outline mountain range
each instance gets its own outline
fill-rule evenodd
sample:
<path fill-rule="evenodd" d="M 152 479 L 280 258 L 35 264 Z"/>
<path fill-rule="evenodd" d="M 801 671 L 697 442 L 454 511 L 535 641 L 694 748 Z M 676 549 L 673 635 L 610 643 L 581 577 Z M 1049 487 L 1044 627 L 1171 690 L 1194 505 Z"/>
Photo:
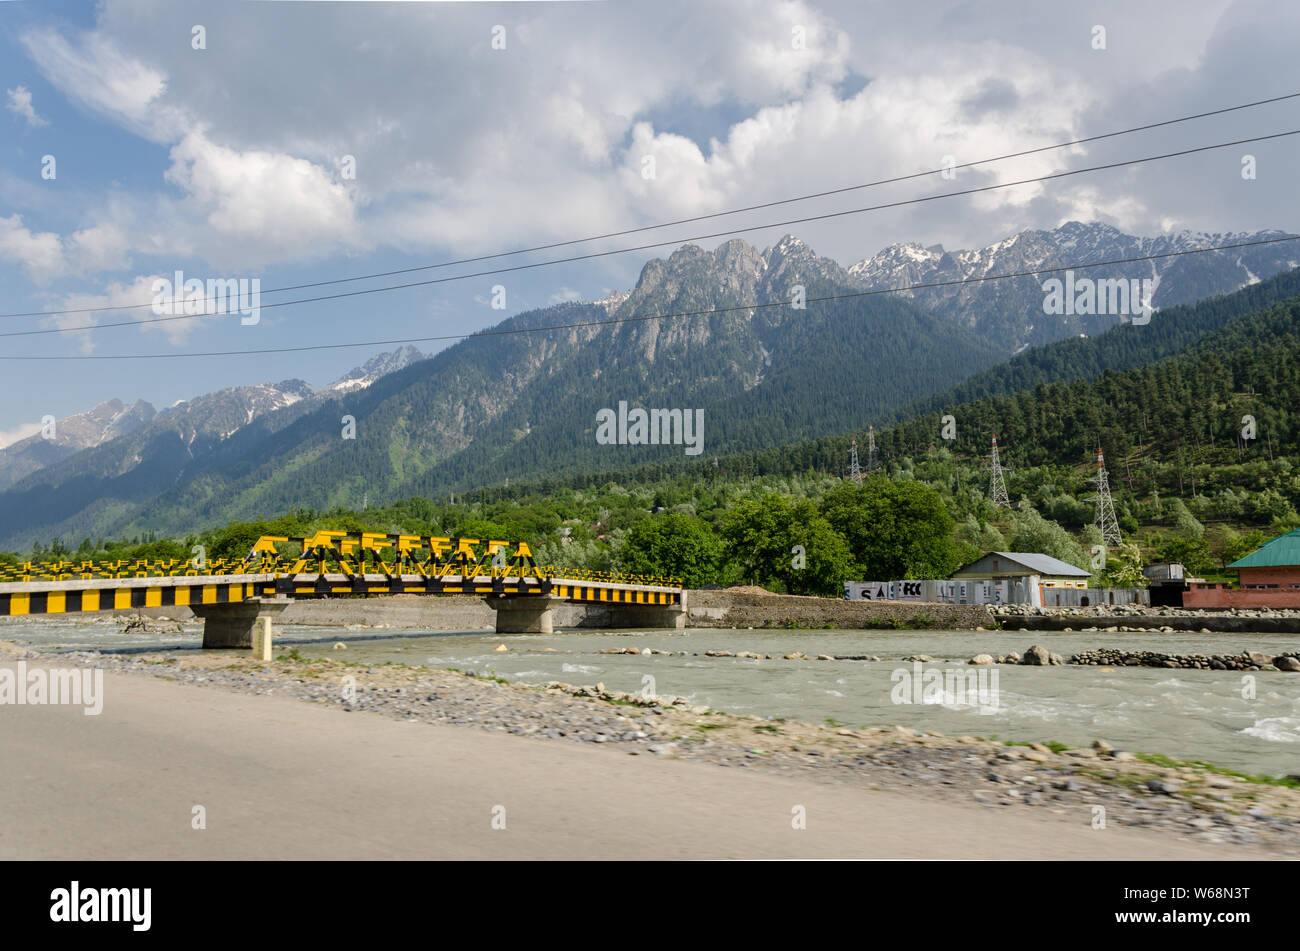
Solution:
<path fill-rule="evenodd" d="M 45 461 L 28 445 L 25 473 L 0 450 L 0 473 L 13 464 L 15 475 L 0 486 L 0 548 L 27 548 L 32 541 L 136 534 L 148 530 L 179 535 L 234 519 L 260 518 L 301 506 L 324 509 L 415 495 L 437 497 L 483 485 L 629 468 L 665 459 L 702 467 L 718 454 L 760 450 L 861 428 L 865 421 L 900 418 L 969 378 L 980 380 L 1037 352 L 1013 353 L 1080 334 L 1095 335 L 1123 321 L 1117 316 L 1047 317 L 1041 281 L 1031 277 L 875 294 L 868 291 L 1184 251 L 1209 244 L 1248 243 L 1282 235 L 1181 235 L 1137 239 L 1104 225 L 1072 222 L 1052 231 L 1025 232 L 977 251 L 946 252 L 939 246 L 896 245 L 846 269 L 791 235 L 763 251 L 737 239 L 709 251 L 690 245 L 646 264 L 635 287 L 597 302 L 569 303 L 519 314 L 428 359 L 412 347 L 376 357 L 325 387 L 294 380 L 219 391 L 164 410 L 126 431 L 108 432 Z M 1153 279 L 1156 307 L 1170 307 L 1249 287 L 1295 265 L 1293 244 L 1170 257 L 1088 271 L 1096 276 Z M 596 444 L 596 414 L 622 402 L 632 408 L 705 409 L 704 456 L 687 458 L 680 446 Z M 807 307 L 791 306 L 796 284 L 806 288 Z"/>
<path fill-rule="evenodd" d="M 1153 281 L 1152 306 L 1158 309 L 1185 304 L 1250 285 L 1300 263 L 1300 250 L 1295 242 L 1279 242 L 1221 252 L 1187 253 L 1198 248 L 1245 244 L 1290 236 L 1286 232 L 1232 233 L 1181 232 L 1154 237 L 1132 237 L 1106 224 L 1071 221 L 1052 231 L 1030 230 L 981 249 L 947 252 L 940 244 L 926 248 L 916 244 L 897 244 L 849 267 L 848 274 L 858 286 L 868 289 L 928 285 L 905 293 L 925 308 L 948 315 L 959 324 L 1015 352 L 1081 333 L 1098 334 L 1119 322 L 1113 315 L 1044 315 L 1043 277 L 1031 275 L 996 281 L 972 281 L 979 277 L 1065 267 L 1076 269 L 1081 277 Z M 1095 265 L 1112 261 L 1130 262 L 1102 267 Z"/>

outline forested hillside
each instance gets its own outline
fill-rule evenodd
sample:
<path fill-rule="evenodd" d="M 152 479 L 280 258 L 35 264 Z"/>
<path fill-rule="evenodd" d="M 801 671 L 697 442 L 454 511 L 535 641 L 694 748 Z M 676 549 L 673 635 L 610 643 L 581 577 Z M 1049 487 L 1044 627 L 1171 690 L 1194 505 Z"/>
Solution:
<path fill-rule="evenodd" d="M 319 508 L 381 504 L 412 495 L 439 497 L 493 483 L 577 474 L 660 459 L 688 460 L 684 446 L 599 445 L 595 438 L 597 412 L 626 400 L 632 407 L 704 410 L 704 454 L 768 447 L 852 427 L 866 415 L 884 415 L 996 362 L 996 348 L 901 299 L 876 295 L 791 307 L 792 287 L 802 283 L 809 298 L 845 293 L 838 267 L 792 239 L 763 253 L 737 240 L 709 253 L 691 245 L 645 267 L 638 288 L 612 312 L 598 304 L 567 304 L 523 314 L 427 359 L 380 378 L 367 388 L 269 414 L 196 455 L 172 432 L 131 444 L 116 441 L 38 472 L 0 494 L 0 545 L 19 548 L 47 538 L 190 531 L 303 505 Z"/>
<path fill-rule="evenodd" d="M 131 552 L 184 554 L 200 538 L 218 554 L 242 554 L 261 533 L 298 534 L 321 526 L 530 539 L 544 562 L 560 568 L 616 569 L 684 575 L 690 584 L 753 582 L 784 590 L 834 594 L 844 577 L 943 577 L 965 560 L 989 549 L 1039 550 L 1090 568 L 1089 548 L 1101 541 L 1089 499 L 1097 446 L 1104 448 L 1125 545 L 1112 551 L 1094 581 L 1132 585 L 1144 560 L 1178 560 L 1202 575 L 1225 578 L 1224 566 L 1269 537 L 1300 524 L 1300 298 L 1286 299 L 1234 320 L 1232 297 L 1188 309 L 1186 326 L 1202 326 L 1187 350 L 1146 365 L 949 406 L 956 438 L 944 440 L 942 413 L 926 413 L 876 433 L 880 464 L 863 487 L 845 482 L 848 435 L 828 436 L 769 449 L 663 463 L 479 488 L 451 499 L 417 497 L 362 512 L 353 507 L 306 511 L 286 504 L 283 519 L 232 525 L 183 540 L 140 538 L 115 545 L 86 538 L 77 551 L 83 556 Z M 996 509 L 989 504 L 986 456 L 990 434 L 998 434 L 1013 510 Z M 1127 353 L 1124 338 L 1150 328 L 1121 326 L 1104 339 L 1075 345 Z M 1277 288 L 1259 287 L 1245 294 L 1244 301 L 1276 299 Z M 796 544 L 805 547 L 807 566 L 796 569 L 787 555 Z M 1253 418 L 1254 439 L 1242 436 L 1243 417 Z"/>

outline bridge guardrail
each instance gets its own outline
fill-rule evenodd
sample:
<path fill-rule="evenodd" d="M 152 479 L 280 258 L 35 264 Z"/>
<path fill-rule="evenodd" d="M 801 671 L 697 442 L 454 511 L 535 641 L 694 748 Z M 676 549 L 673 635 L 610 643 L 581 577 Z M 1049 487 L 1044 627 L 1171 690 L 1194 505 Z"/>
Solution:
<path fill-rule="evenodd" d="M 20 582 L 198 576 L 224 576 L 254 573 L 283 577 L 337 573 L 353 578 L 368 573 L 390 576 L 417 575 L 429 578 L 456 576 L 535 578 L 539 580 L 562 578 L 573 581 L 682 587 L 681 579 L 625 572 L 569 570 L 537 565 L 527 543 L 432 536 L 353 532 L 328 530 L 306 537 L 262 536 L 243 559 L 219 558 L 196 563 L 198 559 L 142 559 L 96 562 L 92 560 L 35 562 L 0 565 L 0 582 Z M 298 552 L 282 551 L 297 546 Z"/>

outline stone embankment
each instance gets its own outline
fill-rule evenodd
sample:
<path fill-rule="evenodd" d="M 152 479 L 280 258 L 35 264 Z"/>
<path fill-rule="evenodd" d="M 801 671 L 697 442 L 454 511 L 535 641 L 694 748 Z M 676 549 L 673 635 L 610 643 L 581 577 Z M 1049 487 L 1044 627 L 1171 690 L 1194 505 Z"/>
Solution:
<path fill-rule="evenodd" d="M 1191 655 L 1170 654 L 1151 651 L 1129 651 L 1101 648 L 1072 655 L 1068 660 L 1040 645 L 1032 645 L 1023 653 L 1012 651 L 1005 655 L 983 653 L 972 656 L 966 663 L 977 666 L 1003 665 L 1043 666 L 1081 665 L 1119 667 L 1139 666 L 1190 669 L 1300 672 L 1300 652 L 1273 655 L 1256 651 L 1243 651 L 1237 654 Z M 798 651 L 780 655 L 713 649 L 701 652 L 673 651 L 645 648 L 610 648 L 595 651 L 600 654 L 658 654 L 712 658 L 731 658 L 763 660 L 826 661 L 864 661 L 877 662 L 892 660 L 874 655 L 819 654 L 813 655 Z M 923 653 L 901 657 L 903 663 L 935 663 L 935 659 Z"/>
<path fill-rule="evenodd" d="M 693 590 L 689 592 L 687 627 L 732 629 L 791 628 L 973 630 L 993 627 L 993 617 L 987 606 L 893 601 L 867 601 L 775 594 L 760 588 L 742 587 L 720 590 Z"/>
<path fill-rule="evenodd" d="M 1150 651 L 1127 651 L 1103 648 L 1080 653 L 1070 657 L 1069 664 L 1118 667 L 1123 666 L 1140 666 L 1185 669 L 1239 670 L 1245 671 L 1268 670 L 1300 672 L 1300 654 L 1296 653 L 1276 655 L 1271 655 L 1255 651 L 1244 651 L 1238 654 L 1191 655 L 1167 654 Z"/>
<path fill-rule="evenodd" d="M 891 601 L 854 601 L 832 598 L 772 594 L 759 587 L 688 591 L 688 628 L 739 629 L 872 629 L 973 630 L 995 628 L 994 617 L 987 606 Z M 451 631 L 494 631 L 496 614 L 481 597 L 470 595 L 427 596 L 408 594 L 365 598 L 304 599 L 295 601 L 277 619 L 276 626 L 304 626 L 382 629 L 417 629 Z M 565 604 L 554 607 L 554 627 L 607 629 L 613 626 L 610 609 L 602 605 Z M 196 620 L 187 607 L 171 607 L 113 612 L 121 619 L 141 615 L 149 621 L 145 631 L 173 631 L 175 622 L 192 623 Z"/>
<path fill-rule="evenodd" d="M 1027 605 L 999 605 L 990 611 L 1006 630 L 1025 630 L 1126 633 L 1161 633 L 1184 632 L 1215 633 L 1300 633 L 1300 610 L 1262 608 L 1258 609 L 1236 608 L 1222 610 L 1186 609 L 1179 607 L 1146 607 L 1134 605 L 1044 608 Z"/>

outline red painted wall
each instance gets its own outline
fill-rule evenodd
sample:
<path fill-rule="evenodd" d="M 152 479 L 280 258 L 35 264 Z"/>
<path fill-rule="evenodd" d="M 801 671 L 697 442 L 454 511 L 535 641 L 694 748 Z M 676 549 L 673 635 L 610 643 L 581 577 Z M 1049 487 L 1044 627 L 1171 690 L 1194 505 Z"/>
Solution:
<path fill-rule="evenodd" d="M 1300 590 L 1300 566 L 1285 566 L 1280 567 L 1245 568 L 1238 569 L 1240 584 L 1243 588 L 1252 584 L 1274 584 L 1278 586 L 1278 591 L 1296 586 L 1295 590 Z"/>
<path fill-rule="evenodd" d="M 1300 588 L 1280 587 L 1276 589 L 1256 589 L 1234 588 L 1206 585 L 1192 585 L 1183 595 L 1183 606 L 1187 608 L 1230 608 L 1234 607 L 1251 608 L 1300 608 Z M 1243 569 L 1242 574 L 1245 583 L 1277 583 L 1281 585 L 1282 581 L 1247 580 Z"/>

